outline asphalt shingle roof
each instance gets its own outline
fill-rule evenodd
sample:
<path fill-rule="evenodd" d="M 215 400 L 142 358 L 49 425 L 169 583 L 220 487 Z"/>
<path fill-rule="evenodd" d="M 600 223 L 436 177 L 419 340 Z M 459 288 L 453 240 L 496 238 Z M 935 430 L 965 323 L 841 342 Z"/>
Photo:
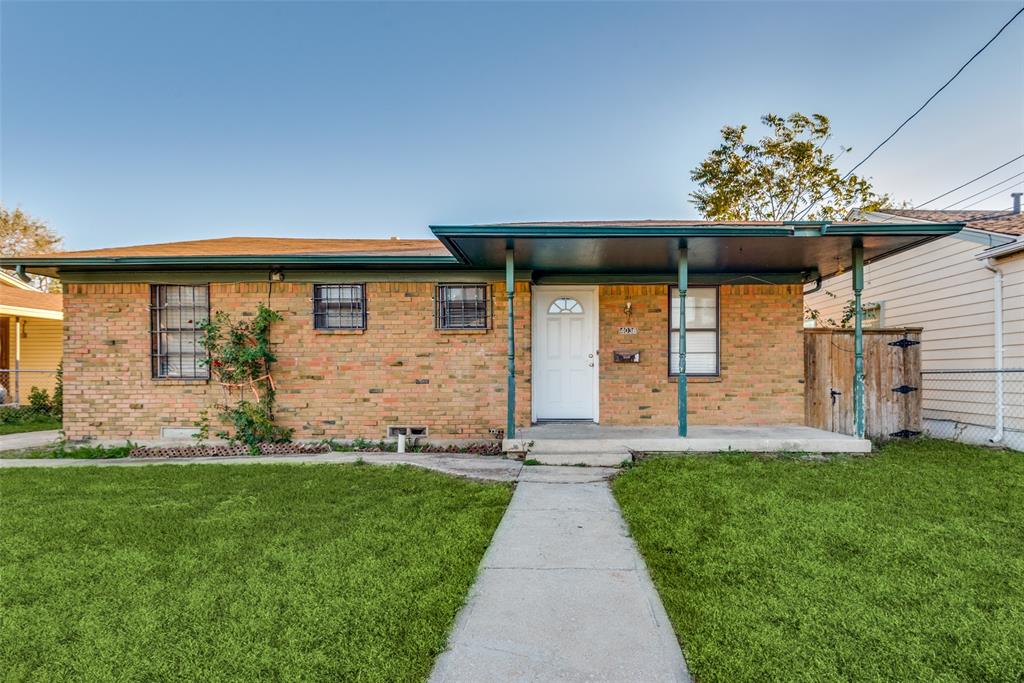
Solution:
<path fill-rule="evenodd" d="M 890 215 L 934 222 L 965 222 L 968 228 L 1017 236 L 1024 235 L 1024 213 L 1015 214 L 1006 210 L 999 211 L 991 210 L 939 210 L 917 209 L 887 209 L 879 212 Z"/>
<path fill-rule="evenodd" d="M 41 254 L 40 257 L 51 256 L 63 259 L 90 258 L 201 256 L 269 256 L 292 255 L 353 255 L 424 256 L 449 256 L 448 252 L 439 241 L 432 239 L 315 239 L 293 238 L 229 237 L 76 251 L 65 251 L 58 254 Z"/>

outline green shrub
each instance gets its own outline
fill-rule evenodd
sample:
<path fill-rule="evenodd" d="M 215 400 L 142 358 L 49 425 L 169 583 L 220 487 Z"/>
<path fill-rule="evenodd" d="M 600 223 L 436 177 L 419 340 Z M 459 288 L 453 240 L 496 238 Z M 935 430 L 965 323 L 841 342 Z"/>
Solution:
<path fill-rule="evenodd" d="M 57 368 L 55 386 L 51 403 L 51 415 L 58 419 L 62 419 L 63 413 L 63 366 L 61 361 Z"/>
<path fill-rule="evenodd" d="M 48 415 L 52 413 L 53 406 L 52 401 L 47 391 L 38 387 L 33 386 L 30 391 L 29 398 L 30 409 L 39 415 Z"/>

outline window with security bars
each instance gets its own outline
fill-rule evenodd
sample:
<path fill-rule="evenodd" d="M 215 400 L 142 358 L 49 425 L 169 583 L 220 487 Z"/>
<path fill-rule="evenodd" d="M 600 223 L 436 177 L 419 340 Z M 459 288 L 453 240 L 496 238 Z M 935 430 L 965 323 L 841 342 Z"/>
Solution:
<path fill-rule="evenodd" d="M 485 329 L 489 328 L 490 305 L 487 285 L 442 284 L 437 286 L 435 300 L 435 326 L 439 329 Z"/>
<path fill-rule="evenodd" d="M 714 376 L 719 374 L 719 292 L 717 287 L 692 287 L 687 289 L 686 304 L 686 376 Z M 679 373 L 679 287 L 670 287 L 670 312 L 669 331 L 670 337 L 669 374 L 675 376 Z"/>
<path fill-rule="evenodd" d="M 366 328 L 366 313 L 365 290 L 363 284 L 325 285 L 314 285 L 313 302 L 314 327 L 318 329 L 331 330 L 361 330 Z"/>
<path fill-rule="evenodd" d="M 201 325 L 209 319 L 209 286 L 151 285 L 151 349 L 152 377 L 157 378 L 208 379 L 210 375 L 207 353 L 201 343 L 203 336 Z"/>

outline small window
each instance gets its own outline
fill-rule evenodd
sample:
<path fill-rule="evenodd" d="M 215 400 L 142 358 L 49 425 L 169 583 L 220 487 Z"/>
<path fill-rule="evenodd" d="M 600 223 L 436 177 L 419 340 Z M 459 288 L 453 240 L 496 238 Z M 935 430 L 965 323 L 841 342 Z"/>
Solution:
<path fill-rule="evenodd" d="M 489 325 L 490 306 L 487 285 L 440 284 L 436 287 L 435 308 L 435 326 L 439 329 L 487 329 Z"/>
<path fill-rule="evenodd" d="M 151 357 L 152 377 L 157 378 L 206 379 L 210 376 L 207 353 L 201 343 L 203 336 L 201 327 L 209 318 L 209 286 L 151 285 Z"/>
<path fill-rule="evenodd" d="M 686 304 L 686 373 L 689 376 L 713 376 L 719 374 L 719 304 L 717 287 L 692 287 L 687 289 Z M 679 296 L 677 287 L 670 287 L 670 317 L 669 324 L 670 338 L 669 371 L 670 375 L 679 375 Z"/>
<path fill-rule="evenodd" d="M 570 298 L 557 298 L 549 307 L 548 314 L 583 314 L 583 309 L 577 300 Z"/>
<path fill-rule="evenodd" d="M 327 285 L 314 285 L 313 306 L 314 327 L 318 329 L 331 330 L 360 330 L 366 328 L 365 290 L 363 284 Z"/>
<path fill-rule="evenodd" d="M 863 320 L 863 328 L 870 329 L 874 329 L 881 328 L 883 323 L 883 317 L 884 309 L 883 302 L 871 302 L 862 304 Z M 854 324 L 851 321 L 851 326 Z"/>

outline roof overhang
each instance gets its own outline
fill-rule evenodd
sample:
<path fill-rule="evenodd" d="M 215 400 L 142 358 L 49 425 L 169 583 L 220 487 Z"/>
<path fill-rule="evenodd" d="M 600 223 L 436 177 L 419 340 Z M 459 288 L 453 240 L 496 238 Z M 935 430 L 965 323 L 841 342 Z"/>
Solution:
<path fill-rule="evenodd" d="M 59 320 L 63 320 L 63 312 L 53 310 L 7 305 L 0 302 L 0 315 L 18 317 L 37 318 L 42 319 Z"/>
<path fill-rule="evenodd" d="M 459 266 L 459 261 L 451 255 L 423 256 L 311 254 L 289 255 L 185 256 L 105 257 L 76 258 L 58 255 L 35 257 L 0 257 L 0 266 L 12 268 L 20 267 L 29 272 L 50 277 L 60 277 L 61 272 L 117 271 L 178 270 L 242 270 L 287 268 L 292 269 L 318 269 L 331 268 L 361 270 L 366 269 L 426 269 Z"/>
<path fill-rule="evenodd" d="M 544 277 L 628 275 L 654 281 L 671 280 L 676 272 L 680 245 L 688 248 L 689 271 L 697 278 L 718 274 L 771 275 L 791 281 L 806 281 L 846 271 L 852 266 L 853 244 L 861 243 L 867 263 L 942 237 L 958 233 L 964 228 L 964 223 L 915 223 L 842 223 L 798 222 L 742 225 L 726 223 L 626 224 L 530 224 L 431 226 L 433 232 L 451 255 L 403 255 L 312 253 L 276 255 L 252 255 L 75 257 L 72 253 L 30 257 L 0 257 L 0 266 L 57 278 L 63 274 L 114 271 L 247 271 L 267 269 L 311 270 L 489 270 L 505 268 L 506 250 L 512 246 L 517 270 L 534 272 L 537 280 Z"/>
<path fill-rule="evenodd" d="M 1009 242 L 1003 243 L 980 252 L 976 257 L 977 260 L 997 259 L 1013 255 L 1020 252 L 1024 251 L 1024 235 Z"/>
<path fill-rule="evenodd" d="M 516 267 L 534 271 L 541 278 L 547 273 L 630 273 L 671 276 L 677 271 L 679 246 L 687 246 L 689 270 L 695 274 L 732 273 L 798 273 L 806 281 L 851 269 L 853 246 L 858 243 L 864 246 L 865 263 L 870 262 L 963 230 L 964 223 L 846 223 L 792 222 L 775 225 L 738 226 L 734 224 L 712 224 L 669 226 L 543 224 L 430 226 L 433 233 L 463 265 L 486 269 L 504 267 L 507 248 L 513 247 Z"/>

